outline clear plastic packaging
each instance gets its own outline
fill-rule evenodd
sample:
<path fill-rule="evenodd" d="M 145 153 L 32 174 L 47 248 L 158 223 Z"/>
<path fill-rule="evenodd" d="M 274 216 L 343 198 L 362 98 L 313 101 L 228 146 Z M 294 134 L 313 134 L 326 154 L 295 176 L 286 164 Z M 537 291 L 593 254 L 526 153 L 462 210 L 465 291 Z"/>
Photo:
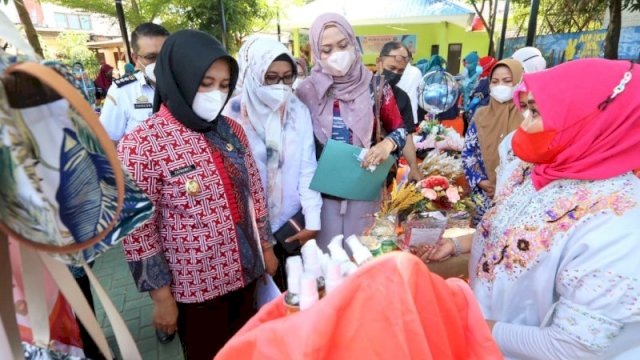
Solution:
<path fill-rule="evenodd" d="M 435 211 L 437 212 L 425 212 L 417 214 L 412 214 L 403 225 L 404 231 L 404 235 L 398 243 L 399 247 L 403 250 L 407 250 L 411 247 L 414 247 L 426 245 L 435 245 L 442 236 L 447 227 L 448 219 L 443 213 Z"/>

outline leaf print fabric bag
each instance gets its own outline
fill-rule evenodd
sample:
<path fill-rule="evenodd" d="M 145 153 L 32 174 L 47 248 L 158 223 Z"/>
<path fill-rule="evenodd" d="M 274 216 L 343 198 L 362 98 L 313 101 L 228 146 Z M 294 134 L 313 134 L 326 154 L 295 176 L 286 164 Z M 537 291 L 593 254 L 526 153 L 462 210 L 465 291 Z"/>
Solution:
<path fill-rule="evenodd" d="M 55 253 L 54 257 L 70 265 L 81 265 L 92 260 L 118 242 L 151 215 L 152 205 L 150 201 L 122 168 L 112 144 L 91 108 L 81 97 L 80 93 L 52 69 L 33 63 L 23 63 L 7 68 L 0 95 L 0 207 L 1 227 L 14 238 L 25 241 L 37 249 Z M 34 106 L 47 98 L 58 99 L 44 105 Z M 36 77 L 53 89 L 42 87 Z M 63 94 L 67 100 L 60 98 L 57 94 Z"/>
<path fill-rule="evenodd" d="M 126 325 L 106 293 L 87 264 L 108 249 L 112 247 L 151 216 L 153 209 L 152 203 L 121 166 L 114 146 L 90 106 L 73 86 L 54 70 L 33 62 L 25 62 L 7 67 L 0 77 L 0 290 L 0 358 L 59 358 L 49 347 L 50 332 L 46 309 L 43 305 L 42 279 L 38 274 L 44 269 L 49 272 L 83 324 L 106 358 L 113 358 L 106 339 L 93 313 L 79 287 L 65 264 L 83 267 L 111 323 L 123 359 L 142 359 Z M 21 344 L 16 325 L 11 290 L 11 270 L 8 249 L 8 236 L 21 244 L 25 290 L 33 335 L 33 344 Z M 42 351 L 34 351 L 34 346 Z"/>

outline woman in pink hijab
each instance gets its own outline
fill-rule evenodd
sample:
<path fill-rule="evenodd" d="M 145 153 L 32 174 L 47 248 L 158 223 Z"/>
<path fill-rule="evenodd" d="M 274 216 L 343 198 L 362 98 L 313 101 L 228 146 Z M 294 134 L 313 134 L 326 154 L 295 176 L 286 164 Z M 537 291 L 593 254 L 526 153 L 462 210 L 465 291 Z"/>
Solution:
<path fill-rule="evenodd" d="M 513 152 L 523 161 L 496 197 L 496 205 L 485 215 L 472 242 L 443 242 L 431 259 L 437 259 L 445 255 L 471 251 L 470 270 L 472 288 L 489 322 L 496 341 L 507 358 L 552 359 L 640 359 L 640 261 L 640 180 L 631 172 L 640 166 L 640 66 L 624 61 L 585 59 L 563 64 L 549 70 L 524 76 L 525 89 L 514 95 L 524 110 L 524 121 L 513 137 Z"/>
<path fill-rule="evenodd" d="M 314 63 L 310 76 L 298 87 L 296 94 L 310 110 L 316 142 L 320 147 L 316 153 L 320 156 L 322 147 L 330 139 L 370 149 L 361 166 L 379 165 L 392 154 L 399 154 L 405 145 L 406 133 L 403 127 L 403 122 L 390 86 L 386 82 L 382 84 L 382 94 L 380 110 L 381 129 L 387 133 L 381 141 L 377 141 L 374 111 L 374 93 L 372 83 L 373 74 L 362 65 L 360 49 L 352 27 L 343 16 L 333 13 L 326 13 L 318 17 L 313 23 L 310 29 L 310 40 Z M 358 201 L 323 195 L 322 221 L 323 226 L 317 238 L 318 244 L 325 250 L 331 238 L 339 234 L 352 235 L 361 235 L 367 226 L 372 223 L 373 215 L 379 208 L 379 201 Z"/>

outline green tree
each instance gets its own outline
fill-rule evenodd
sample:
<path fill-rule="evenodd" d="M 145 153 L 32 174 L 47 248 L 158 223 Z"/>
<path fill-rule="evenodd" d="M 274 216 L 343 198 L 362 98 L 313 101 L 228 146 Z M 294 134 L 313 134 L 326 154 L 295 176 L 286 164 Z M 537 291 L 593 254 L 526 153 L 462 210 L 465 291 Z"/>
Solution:
<path fill-rule="evenodd" d="M 98 72 L 100 66 L 94 53 L 88 49 L 86 44 L 89 40 L 89 36 L 87 33 L 79 32 L 63 32 L 58 35 L 56 42 L 61 45 L 58 49 L 57 53 L 53 54 L 49 54 L 49 58 L 55 58 L 64 63 L 71 66 L 73 63 L 78 62 L 82 63 L 87 73 L 91 78 L 95 78 Z"/>
<path fill-rule="evenodd" d="M 621 29 L 622 12 L 623 10 L 640 11 L 640 0 L 601 0 L 608 5 L 609 13 L 610 18 L 606 36 L 604 42 L 604 57 L 608 59 L 618 59 L 618 48 Z"/>
<path fill-rule="evenodd" d="M 571 0 L 540 0 L 537 34 L 542 35 L 584 31 L 601 29 L 605 11 L 607 7 L 605 1 L 599 0 L 583 0 L 579 1 Z M 512 0 L 514 14 L 512 21 L 516 24 L 518 35 L 526 33 L 529 18 L 531 1 L 529 0 Z"/>
<path fill-rule="evenodd" d="M 495 33 L 497 12 L 498 0 L 467 0 L 468 3 L 472 5 L 477 15 L 481 20 L 486 31 L 487 31 L 489 38 L 489 43 L 488 56 L 495 56 Z"/>
<path fill-rule="evenodd" d="M 32 22 L 28 11 L 26 8 L 23 0 L 14 0 L 14 5 L 16 9 L 19 16 L 21 22 L 24 28 L 25 34 L 29 43 L 35 52 L 37 54 L 41 57 L 44 57 L 43 49 L 40 43 L 38 35 Z M 4 0 L 4 4 L 7 5 L 8 4 L 8 0 Z"/>
<path fill-rule="evenodd" d="M 604 57 L 610 59 L 618 59 L 618 47 L 621 29 L 622 10 L 640 11 L 640 0 L 541 0 L 539 15 L 542 19 L 538 21 L 539 27 L 537 33 L 542 35 L 547 34 L 575 32 L 601 29 L 605 11 L 608 11 L 610 20 L 607 28 L 607 32 L 604 42 Z M 515 7 L 515 13 L 513 20 L 518 29 L 518 35 L 526 29 L 530 11 L 530 0 L 513 0 Z"/>
<path fill-rule="evenodd" d="M 123 2 L 126 20 L 130 29 L 144 22 L 159 21 L 170 31 L 188 28 L 201 30 L 220 38 L 222 31 L 219 2 L 218 0 L 131 0 Z M 229 50 L 234 51 L 246 35 L 264 28 L 276 15 L 275 7 L 269 5 L 268 0 L 223 0 L 226 18 Z M 55 3 L 67 7 L 85 10 L 89 12 L 115 16 L 115 6 L 113 0 L 50 0 Z"/>
<path fill-rule="evenodd" d="M 171 0 L 130 0 L 122 2 L 126 20 L 129 25 L 134 27 L 141 23 L 160 19 L 162 13 L 170 7 L 172 2 Z M 49 0 L 53 3 L 70 8 L 77 9 L 81 9 L 91 13 L 101 14 L 116 17 L 115 3 L 111 0 Z"/>
<path fill-rule="evenodd" d="M 241 43 L 243 38 L 251 33 L 263 30 L 276 15 L 276 6 L 269 6 L 265 0 L 223 0 L 225 15 L 227 26 L 227 42 L 228 50 L 232 52 L 236 51 Z M 178 0 L 178 4 L 184 12 L 184 27 L 198 29 L 209 33 L 220 39 L 222 36 L 222 27 L 219 3 L 217 0 Z"/>

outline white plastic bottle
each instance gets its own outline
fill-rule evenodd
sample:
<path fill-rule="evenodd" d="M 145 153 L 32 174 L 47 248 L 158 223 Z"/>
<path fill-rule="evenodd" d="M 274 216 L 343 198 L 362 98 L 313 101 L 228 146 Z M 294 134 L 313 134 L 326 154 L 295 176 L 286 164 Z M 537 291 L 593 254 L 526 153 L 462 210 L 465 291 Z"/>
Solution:
<path fill-rule="evenodd" d="M 316 240 L 310 240 L 301 248 L 302 258 L 305 272 L 309 272 L 314 274 L 318 278 L 322 278 L 322 262 L 319 249 L 315 241 Z"/>
<path fill-rule="evenodd" d="M 307 309 L 319 301 L 319 296 L 316 277 L 314 273 L 304 272 L 301 277 L 300 282 L 300 289 L 299 302 L 300 312 Z"/>
<path fill-rule="evenodd" d="M 327 265 L 327 269 L 325 275 L 325 290 L 327 294 L 331 293 L 332 291 L 342 283 L 343 279 L 341 268 L 341 262 L 335 260 L 331 260 Z"/>
<path fill-rule="evenodd" d="M 351 250 L 355 261 L 358 266 L 360 266 L 373 258 L 371 253 L 359 240 L 356 235 L 350 235 L 346 240 L 347 244 Z"/>
<path fill-rule="evenodd" d="M 350 259 L 343 247 L 343 241 L 344 235 L 337 235 L 331 240 L 328 246 L 331 256 L 331 258 L 340 262 L 345 261 L 350 261 Z"/>

